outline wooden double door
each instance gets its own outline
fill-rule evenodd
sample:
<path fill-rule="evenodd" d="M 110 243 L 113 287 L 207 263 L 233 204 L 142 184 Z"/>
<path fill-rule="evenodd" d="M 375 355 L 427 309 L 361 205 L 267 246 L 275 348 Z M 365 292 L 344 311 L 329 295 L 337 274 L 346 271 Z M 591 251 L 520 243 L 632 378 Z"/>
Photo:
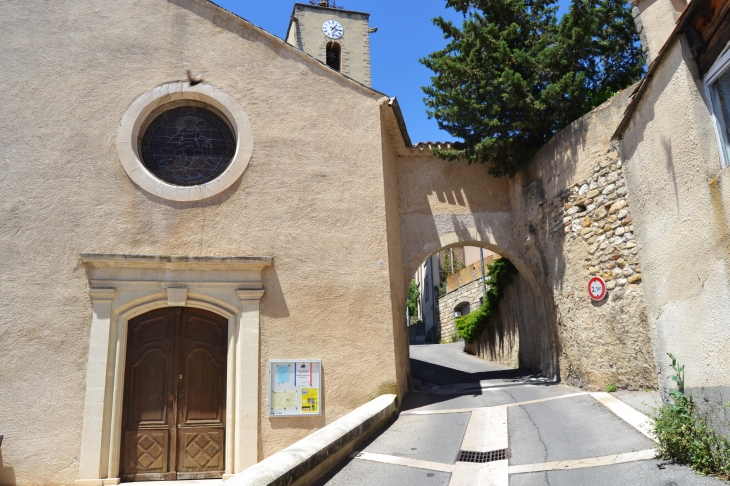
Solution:
<path fill-rule="evenodd" d="M 126 481 L 220 478 L 224 474 L 227 334 L 228 323 L 225 318 L 204 310 L 188 308 L 170 307 L 149 312 L 129 321 L 123 412 L 123 428 L 121 454 L 121 480 Z"/>

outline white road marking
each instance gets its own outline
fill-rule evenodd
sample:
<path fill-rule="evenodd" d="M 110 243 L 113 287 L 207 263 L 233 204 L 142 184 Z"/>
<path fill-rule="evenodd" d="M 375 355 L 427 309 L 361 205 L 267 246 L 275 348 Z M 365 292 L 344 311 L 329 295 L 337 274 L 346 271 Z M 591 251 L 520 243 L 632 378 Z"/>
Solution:
<path fill-rule="evenodd" d="M 473 411 L 469 420 L 461 446 L 461 450 L 480 452 L 485 452 L 508 448 L 507 408 L 503 406 L 479 409 Z"/>
<path fill-rule="evenodd" d="M 507 406 L 499 406 L 476 409 L 472 411 L 460 449 L 466 451 L 485 452 L 508 448 Z M 508 460 L 500 460 L 487 463 L 471 463 L 457 462 L 454 468 L 449 486 L 508 486 Z"/>
<path fill-rule="evenodd" d="M 376 462 L 403 466 L 437 471 L 451 473 L 454 466 L 450 464 L 419 460 L 411 458 L 381 454 L 355 451 L 349 456 L 354 458 Z"/>
<path fill-rule="evenodd" d="M 508 460 L 501 460 L 483 464 L 457 462 L 454 467 L 449 486 L 508 486 Z"/>
<path fill-rule="evenodd" d="M 488 407 L 475 407 L 456 409 L 434 410 L 426 410 L 424 411 L 418 410 L 402 412 L 400 415 L 417 415 L 440 414 L 471 412 L 493 408 L 519 406 L 566 398 L 590 394 L 587 392 L 579 392 L 570 394 L 556 396 L 521 402 L 511 403 Z"/>
<path fill-rule="evenodd" d="M 612 412 L 650 439 L 656 442 L 658 441 L 652 432 L 651 427 L 651 421 L 648 417 L 617 398 L 605 392 L 594 392 L 589 394 L 605 406 Z"/>
<path fill-rule="evenodd" d="M 541 463 L 509 466 L 508 470 L 509 474 L 517 474 L 548 471 L 587 468 L 653 459 L 657 452 L 653 449 L 649 449 L 640 451 L 620 454 L 582 459 L 574 460 L 569 460 Z"/>
<path fill-rule="evenodd" d="M 522 465 L 508 466 L 508 460 L 495 461 L 487 463 L 474 463 L 458 462 L 454 465 L 380 454 L 361 452 L 355 452 L 350 457 L 377 462 L 451 473 L 450 486 L 508 486 L 509 475 L 536 472 L 597 467 L 653 459 L 657 453 L 653 448 L 642 451 L 581 459 Z M 423 415 L 471 412 L 460 450 L 484 452 L 508 448 L 508 434 L 507 411 L 509 407 L 520 406 L 585 395 L 590 395 L 623 420 L 651 439 L 656 441 L 650 429 L 650 419 L 617 398 L 605 392 L 581 392 L 488 407 L 473 407 L 456 409 L 415 411 L 402 412 L 401 415 Z"/>

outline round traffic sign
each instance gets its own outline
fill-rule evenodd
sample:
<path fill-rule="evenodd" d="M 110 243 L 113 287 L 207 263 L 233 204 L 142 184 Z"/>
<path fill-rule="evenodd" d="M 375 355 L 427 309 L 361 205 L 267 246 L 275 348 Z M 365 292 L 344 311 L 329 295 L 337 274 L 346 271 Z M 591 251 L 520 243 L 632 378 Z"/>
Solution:
<path fill-rule="evenodd" d="M 596 301 L 599 301 L 605 298 L 607 293 L 607 289 L 605 281 L 601 277 L 595 276 L 590 279 L 588 285 L 588 291 L 591 298 Z"/>

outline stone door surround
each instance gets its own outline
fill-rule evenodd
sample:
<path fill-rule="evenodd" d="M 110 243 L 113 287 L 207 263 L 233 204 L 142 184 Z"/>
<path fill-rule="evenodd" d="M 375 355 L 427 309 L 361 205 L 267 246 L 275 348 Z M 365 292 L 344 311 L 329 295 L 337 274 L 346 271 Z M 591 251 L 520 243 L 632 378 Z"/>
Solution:
<path fill-rule="evenodd" d="M 264 292 L 260 271 L 272 264 L 273 257 L 181 257 L 84 253 L 79 256 L 87 271 L 92 309 L 86 389 L 78 484 L 99 486 L 119 483 L 121 425 L 128 323 L 130 319 L 154 309 L 170 306 L 189 306 L 207 310 L 228 318 L 228 331 L 225 460 L 224 480 L 258 462 L 259 374 L 259 305 Z"/>

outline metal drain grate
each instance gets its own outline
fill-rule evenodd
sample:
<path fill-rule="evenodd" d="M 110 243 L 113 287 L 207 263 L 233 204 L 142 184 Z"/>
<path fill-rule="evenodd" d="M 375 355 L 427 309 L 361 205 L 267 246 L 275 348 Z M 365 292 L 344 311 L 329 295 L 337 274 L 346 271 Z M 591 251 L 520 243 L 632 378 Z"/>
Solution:
<path fill-rule="evenodd" d="M 483 463 L 507 459 L 511 456 L 510 449 L 504 449 L 486 452 L 477 452 L 460 450 L 457 458 L 457 462 Z"/>

